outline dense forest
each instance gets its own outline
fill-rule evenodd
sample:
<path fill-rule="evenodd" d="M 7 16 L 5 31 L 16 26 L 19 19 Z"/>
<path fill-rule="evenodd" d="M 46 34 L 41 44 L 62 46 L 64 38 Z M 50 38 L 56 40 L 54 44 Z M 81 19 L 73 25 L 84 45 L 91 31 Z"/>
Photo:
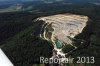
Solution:
<path fill-rule="evenodd" d="M 9 41 L 8 41 L 4 47 L 3 46 L 3 50 L 13 63 L 15 66 L 32 66 L 34 64 L 39 64 L 39 58 L 42 57 L 46 57 L 50 58 L 52 55 L 52 51 L 53 47 L 51 43 L 52 42 L 49 42 L 40 38 L 39 37 L 32 34 L 32 33 L 36 33 L 33 31 L 37 30 L 35 29 L 38 25 L 39 26 L 40 23 L 39 22 L 34 24 L 33 22 L 32 26 L 31 26 L 27 28 L 23 31 L 22 31 L 16 35 Z"/>
<path fill-rule="evenodd" d="M 33 18 L 34 20 L 36 15 L 30 14 L 32 13 L 24 12 L 14 12 L 12 13 L 1 13 L 0 16 L 0 44 L 4 44 L 2 43 L 6 41 L 5 40 L 12 37 L 18 33 L 19 32 L 30 26 L 31 26 Z"/>

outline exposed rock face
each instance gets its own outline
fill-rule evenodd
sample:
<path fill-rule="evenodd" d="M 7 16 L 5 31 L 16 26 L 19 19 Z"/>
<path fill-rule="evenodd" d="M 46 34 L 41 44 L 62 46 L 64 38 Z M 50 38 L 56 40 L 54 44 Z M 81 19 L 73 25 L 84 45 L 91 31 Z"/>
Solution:
<path fill-rule="evenodd" d="M 66 45 L 64 44 L 69 44 L 74 47 L 74 49 L 77 49 L 77 47 L 73 46 L 72 43 L 71 39 L 69 38 L 74 38 L 77 34 L 81 33 L 83 29 L 86 25 L 87 21 L 88 23 L 88 18 L 89 17 L 80 15 L 66 14 L 61 14 L 57 15 L 49 16 L 45 17 L 41 17 L 35 20 L 37 20 L 41 21 L 41 20 L 45 22 L 43 26 L 42 27 L 40 37 L 46 40 L 54 42 L 53 43 L 54 48 L 53 51 L 53 55 L 51 59 L 58 58 L 61 60 L 61 63 L 66 60 L 62 59 L 66 57 L 64 56 L 69 53 L 63 53 L 62 50 L 62 46 Z M 73 51 L 72 49 L 70 52 Z"/>
<path fill-rule="evenodd" d="M 89 17 L 80 15 L 66 14 L 58 14 L 60 15 L 55 15 L 51 16 L 43 17 L 38 18 L 38 20 L 43 20 L 45 23 L 50 24 L 51 24 L 51 26 L 54 30 L 52 33 L 51 41 L 52 40 L 53 41 L 57 39 L 58 39 L 63 42 L 69 44 L 71 44 L 71 42 L 70 38 L 72 38 L 78 34 L 82 32 L 83 28 L 85 27 L 88 20 L 88 18 Z"/>

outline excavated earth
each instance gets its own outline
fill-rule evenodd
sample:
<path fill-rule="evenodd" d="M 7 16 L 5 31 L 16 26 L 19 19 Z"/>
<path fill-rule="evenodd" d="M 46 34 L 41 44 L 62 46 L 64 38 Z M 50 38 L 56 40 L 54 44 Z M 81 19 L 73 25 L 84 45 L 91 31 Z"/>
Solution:
<path fill-rule="evenodd" d="M 54 49 L 53 50 L 53 54 L 52 58 L 57 57 L 59 57 L 59 55 L 63 57 L 65 57 L 65 55 L 62 51 L 62 47 L 58 48 L 57 49 L 56 41 L 59 40 L 60 42 L 60 44 L 66 45 L 64 44 L 69 44 L 76 48 L 76 47 L 72 45 L 72 40 L 69 38 L 73 38 L 77 35 L 81 33 L 85 26 L 86 26 L 89 19 L 87 16 L 82 15 L 68 14 L 57 14 L 59 15 L 55 15 L 42 17 L 37 18 L 36 21 L 41 21 L 41 20 L 45 22 L 43 26 L 42 24 L 42 28 L 41 31 L 45 31 L 44 32 L 40 34 L 40 37 L 46 40 L 54 42 L 53 43 Z M 48 34 L 49 36 L 50 37 L 47 36 Z"/>
<path fill-rule="evenodd" d="M 75 36 L 80 33 L 81 33 L 83 29 L 86 25 L 86 24 L 88 21 L 88 17 L 86 16 L 81 15 L 67 14 L 58 14 L 60 15 L 55 15 L 51 16 L 43 17 L 38 18 L 37 20 L 42 20 L 46 23 L 48 24 L 45 28 L 50 24 L 51 24 L 51 28 L 55 29 L 54 30 L 52 33 L 52 41 L 56 40 L 57 39 L 58 39 L 65 43 L 70 44 L 71 44 L 71 39 L 70 41 L 69 36 L 70 38 L 74 38 L 74 36 Z M 45 37 L 45 39 L 48 39 L 48 37 Z"/>

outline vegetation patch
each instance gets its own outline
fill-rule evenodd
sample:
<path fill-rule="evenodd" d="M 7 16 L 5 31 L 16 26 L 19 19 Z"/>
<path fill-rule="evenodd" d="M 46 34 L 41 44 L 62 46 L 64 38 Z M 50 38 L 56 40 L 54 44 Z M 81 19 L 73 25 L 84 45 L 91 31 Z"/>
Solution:
<path fill-rule="evenodd" d="M 50 39 L 51 39 L 52 33 L 54 30 L 52 27 L 52 24 L 49 24 L 46 29 L 46 37 Z"/>
<path fill-rule="evenodd" d="M 63 52 L 66 53 L 67 53 L 74 49 L 74 47 L 70 45 L 65 45 L 62 49 Z"/>

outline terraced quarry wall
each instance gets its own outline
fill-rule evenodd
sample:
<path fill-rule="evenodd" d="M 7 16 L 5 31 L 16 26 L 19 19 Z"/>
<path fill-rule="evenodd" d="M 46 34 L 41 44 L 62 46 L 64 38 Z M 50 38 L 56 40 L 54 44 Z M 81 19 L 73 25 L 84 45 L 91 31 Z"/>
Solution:
<path fill-rule="evenodd" d="M 44 38 L 47 39 L 49 38 L 47 37 L 45 37 L 46 35 L 47 30 L 45 30 L 45 29 L 49 27 L 49 29 L 50 29 L 50 24 L 52 29 L 52 30 L 49 30 L 47 31 L 50 32 L 51 31 L 52 33 L 51 40 L 53 41 L 57 39 L 58 39 L 65 43 L 70 44 L 71 44 L 71 42 L 69 38 L 68 37 L 74 38 L 74 36 L 75 36 L 80 33 L 81 33 L 84 27 L 85 27 L 88 20 L 88 17 L 86 16 L 81 15 L 67 14 L 58 14 L 60 15 L 55 15 L 51 16 L 43 17 L 38 18 L 37 20 L 42 20 L 46 23 L 44 24 L 47 24 L 44 29 L 45 31 L 43 32 L 46 34 L 44 34 Z"/>

